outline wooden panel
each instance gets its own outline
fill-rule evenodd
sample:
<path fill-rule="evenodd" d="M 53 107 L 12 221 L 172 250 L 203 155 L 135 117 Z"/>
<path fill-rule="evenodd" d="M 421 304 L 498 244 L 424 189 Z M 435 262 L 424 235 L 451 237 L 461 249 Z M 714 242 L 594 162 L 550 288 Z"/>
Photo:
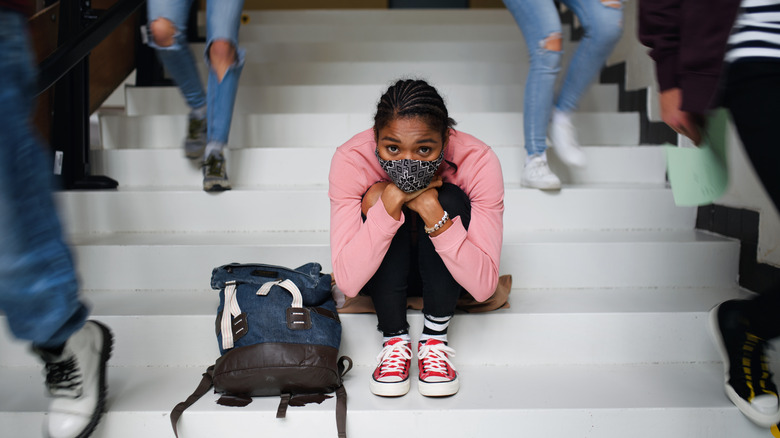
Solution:
<path fill-rule="evenodd" d="M 139 26 L 139 11 L 127 19 L 91 52 L 89 60 L 90 90 L 90 114 L 98 109 L 102 104 L 135 68 L 135 57 L 136 39 Z M 110 8 L 117 0 L 93 0 L 91 6 L 95 9 L 102 10 Z"/>
<path fill-rule="evenodd" d="M 58 42 L 59 14 L 59 3 L 56 3 L 51 6 L 42 10 L 31 17 L 28 24 L 34 53 L 35 53 L 36 63 L 38 64 L 56 50 Z M 53 88 L 39 95 L 35 112 L 33 115 L 33 123 L 46 143 L 49 143 L 51 135 L 51 115 L 54 95 Z"/>
<path fill-rule="evenodd" d="M 388 7 L 388 0 L 245 0 L 244 7 L 245 10 L 262 10 L 285 9 L 383 9 Z M 201 0 L 200 5 L 201 10 L 205 10 L 205 0 Z"/>
<path fill-rule="evenodd" d="M 506 8 L 502 0 L 469 0 L 469 4 L 471 8 Z"/>

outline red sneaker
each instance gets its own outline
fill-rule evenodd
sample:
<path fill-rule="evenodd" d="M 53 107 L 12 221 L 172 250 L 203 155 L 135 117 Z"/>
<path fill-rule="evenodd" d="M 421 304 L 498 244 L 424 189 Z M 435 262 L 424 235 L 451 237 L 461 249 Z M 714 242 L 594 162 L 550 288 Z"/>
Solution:
<path fill-rule="evenodd" d="M 373 394 L 381 396 L 401 396 L 406 394 L 410 388 L 409 372 L 411 364 L 411 359 L 412 355 L 410 342 L 398 337 L 394 337 L 387 341 L 384 345 L 382 350 L 377 357 L 378 364 L 372 376 L 370 383 L 370 389 Z"/>
<path fill-rule="evenodd" d="M 444 343 L 436 339 L 429 339 L 425 342 L 418 343 L 418 358 L 419 376 L 418 387 L 419 391 L 422 395 L 431 397 L 448 396 L 452 395 L 458 392 L 459 388 L 459 382 L 457 373 L 448 356 L 455 356 L 455 351 Z"/>

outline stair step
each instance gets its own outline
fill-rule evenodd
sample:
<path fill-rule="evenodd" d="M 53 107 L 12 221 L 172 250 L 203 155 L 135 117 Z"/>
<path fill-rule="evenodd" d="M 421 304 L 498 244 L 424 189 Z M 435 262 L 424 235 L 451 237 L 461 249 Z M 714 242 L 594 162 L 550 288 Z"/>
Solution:
<path fill-rule="evenodd" d="M 387 84 L 357 85 L 327 85 L 251 86 L 243 87 L 236 100 L 235 114 L 290 113 L 352 113 L 370 110 L 375 107 L 378 99 L 387 88 Z M 449 112 L 522 112 L 524 86 L 512 85 L 456 85 L 442 85 L 438 90 L 444 98 Z M 126 112 L 130 116 L 161 114 L 188 114 L 190 110 L 177 87 L 140 87 L 128 86 L 126 90 Z M 595 85 L 584 94 L 579 106 L 581 112 L 617 112 L 618 90 L 615 85 Z"/>
<path fill-rule="evenodd" d="M 505 233 L 501 265 L 501 274 L 515 274 L 515 286 L 526 288 L 572 287 L 687 287 L 732 286 L 736 281 L 740 242 L 704 232 L 691 230 L 645 231 L 543 231 L 523 232 L 508 229 Z M 83 288 L 98 290 L 127 289 L 198 289 L 208 284 L 212 267 L 233 262 L 263 262 L 286 266 L 298 266 L 311 261 L 320 262 L 326 272 L 331 272 L 328 231 L 294 232 L 213 233 L 192 234 L 136 233 L 101 235 L 76 235 L 71 237 Z"/>
<path fill-rule="evenodd" d="M 458 352 L 456 363 L 464 365 L 521 366 L 538 366 L 546 364 L 617 364 L 678 363 L 718 361 L 719 357 L 710 344 L 706 330 L 707 313 L 714 305 L 727 299 L 748 297 L 747 293 L 732 286 L 717 288 L 639 288 L 513 289 L 509 298 L 511 308 L 485 313 L 457 313 L 450 327 L 450 343 Z M 111 365 L 120 367 L 143 366 L 209 366 L 219 355 L 214 329 L 216 309 L 219 303 L 218 292 L 210 289 L 208 283 L 191 290 L 112 290 L 89 291 L 83 296 L 93 309 L 91 317 L 111 326 L 116 343 Z M 357 365 L 373 366 L 382 336 L 376 329 L 376 316 L 372 314 L 341 314 L 343 329 L 341 353 L 349 355 Z M 6 354 L 0 357 L 0 367 L 34 366 L 37 362 L 24 343 L 13 341 L 4 323 L 0 331 L 0 346 Z M 423 319 L 420 312 L 412 310 L 408 312 L 410 331 L 415 339 L 422 331 Z M 507 349 L 505 336 L 485 337 L 485 333 L 511 333 L 512 347 Z"/>
<path fill-rule="evenodd" d="M 377 427 L 385 417 L 420 436 L 445 434 L 453 436 L 502 436 L 508 434 L 546 436 L 581 436 L 586 430 L 589 437 L 604 438 L 679 436 L 709 438 L 716 430 L 718 436 L 767 437 L 770 432 L 751 424 L 723 394 L 722 368 L 720 364 L 658 364 L 630 366 L 561 365 L 494 367 L 460 366 L 461 388 L 456 396 L 439 399 L 426 398 L 418 394 L 414 383 L 409 394 L 401 398 L 380 398 L 369 393 L 368 386 L 371 367 L 355 367 L 344 379 L 349 398 L 347 432 L 351 436 L 393 437 L 398 435 L 397 427 Z M 160 368 L 130 367 L 110 369 L 108 411 L 93 436 L 97 438 L 168 437 L 172 435 L 169 414 L 174 405 L 185 399 L 196 386 L 204 369 L 171 367 Z M 228 408 L 215 404 L 218 395 L 209 393 L 184 413 L 179 424 L 180 436 L 190 438 L 242 435 L 249 430 L 261 430 L 268 436 L 307 436 L 315 431 L 318 437 L 336 436 L 335 417 L 335 398 L 300 408 L 289 409 L 285 420 L 275 419 L 279 397 L 257 397 L 245 408 Z M 15 397 L 4 397 L 0 403 L 0 423 L 15 436 L 38 436 L 47 404 L 42 391 L 29 390 L 42 383 L 37 368 L 3 369 L 0 382 Z M 463 417 L 474 417 L 472 421 L 463 421 Z"/>
<path fill-rule="evenodd" d="M 251 148 L 247 149 L 228 149 L 225 153 L 228 173 L 234 189 L 254 189 L 278 187 L 288 187 L 327 186 L 330 161 L 334 151 L 329 148 Z M 587 166 L 580 168 L 571 168 L 560 162 L 553 147 L 547 158 L 550 167 L 565 185 L 582 185 L 605 184 L 623 187 L 642 185 L 666 186 L 666 159 L 664 149 L 656 146 L 621 146 L 615 147 L 585 146 L 583 150 L 588 160 Z M 123 149 L 93 150 L 91 156 L 92 170 L 98 174 L 110 176 L 119 182 L 120 191 L 127 189 L 154 189 L 199 188 L 202 180 L 202 172 L 199 161 L 186 160 L 180 146 L 172 149 Z M 526 154 L 524 148 L 507 146 L 493 148 L 502 164 L 502 173 L 506 187 L 520 184 Z"/>
<path fill-rule="evenodd" d="M 292 187 L 267 187 L 260 190 L 237 190 L 215 195 L 200 190 L 200 176 L 192 178 L 190 190 L 129 189 L 116 192 L 65 192 L 57 194 L 66 231 L 70 234 L 123 233 L 216 233 L 227 231 L 234 233 L 268 232 L 294 232 L 298 230 L 330 230 L 330 205 L 326 186 Z M 597 185 L 567 187 L 556 194 L 509 185 L 506 189 L 504 223 L 514 231 L 555 230 L 632 230 L 691 229 L 695 222 L 696 209 L 676 207 L 670 189 L 657 185 L 630 185 L 616 186 Z"/>
<path fill-rule="evenodd" d="M 420 61 L 457 61 L 467 59 L 476 62 L 528 62 L 527 48 L 522 38 L 508 41 L 462 41 L 447 41 L 423 39 L 411 44 L 407 41 L 374 41 L 354 40 L 325 42 L 316 40 L 300 42 L 249 42 L 239 41 L 239 45 L 245 52 L 245 61 L 251 63 L 284 62 L 315 62 Z M 203 62 L 206 47 L 206 43 L 194 43 L 190 45 L 197 63 Z M 566 41 L 565 45 L 568 59 L 578 43 Z"/>
<path fill-rule="evenodd" d="M 345 114 L 235 114 L 228 144 L 234 148 L 273 147 L 325 147 L 333 150 L 356 134 L 373 126 L 372 109 L 363 113 Z M 108 115 L 101 117 L 101 144 L 104 149 L 162 149 L 179 148 L 187 128 L 187 115 L 174 115 L 124 116 Z M 639 144 L 639 115 L 635 113 L 575 113 L 572 119 L 580 143 L 585 145 L 624 146 Z M 450 113 L 458 124 L 457 128 L 478 138 L 492 147 L 515 146 L 523 143 L 523 114 L 515 112 L 496 113 Z"/>
<path fill-rule="evenodd" d="M 242 26 L 239 30 L 239 41 L 288 42 L 336 42 L 359 41 L 403 41 L 407 42 L 432 41 L 522 41 L 522 34 L 516 23 L 512 22 L 482 24 L 462 23 L 454 25 L 447 23 L 432 23 L 422 26 L 418 24 L 396 23 L 386 24 L 378 23 L 342 25 L 338 24 L 301 24 L 295 23 L 269 24 Z"/>
<path fill-rule="evenodd" d="M 427 80 L 431 85 L 438 86 L 445 84 L 500 85 L 515 85 L 521 88 L 524 84 L 528 68 L 528 62 L 466 62 L 457 60 L 443 61 L 397 61 L 353 62 L 291 62 L 257 63 L 247 60 L 239 81 L 240 86 L 285 85 L 357 85 L 390 84 L 401 78 L 418 78 Z M 201 78 L 207 78 L 207 66 L 198 63 L 197 67 Z"/>
<path fill-rule="evenodd" d="M 357 23 L 364 25 L 396 25 L 447 24 L 451 25 L 498 24 L 506 25 L 516 23 L 509 11 L 503 8 L 464 9 L 363 9 L 321 9 L 299 10 L 245 10 L 243 14 L 248 18 L 248 23 L 244 26 L 251 25 L 320 24 L 327 23 L 334 25 L 353 25 Z M 198 18 L 200 24 L 205 24 L 205 14 L 201 11 Z"/>

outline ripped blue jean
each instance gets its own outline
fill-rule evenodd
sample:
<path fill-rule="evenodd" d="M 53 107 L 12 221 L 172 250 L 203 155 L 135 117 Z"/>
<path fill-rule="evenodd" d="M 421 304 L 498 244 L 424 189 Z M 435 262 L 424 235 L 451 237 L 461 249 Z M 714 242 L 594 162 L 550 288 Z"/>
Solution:
<path fill-rule="evenodd" d="M 207 41 L 205 53 L 206 62 L 209 63 L 208 53 L 212 43 L 218 40 L 229 41 L 237 50 L 237 62 L 228 69 L 221 82 L 209 64 L 209 70 L 207 92 L 204 91 L 193 56 L 186 39 L 187 19 L 192 0 L 147 0 L 148 15 L 150 23 L 159 18 L 164 18 L 173 23 L 177 30 L 174 39 L 173 45 L 165 47 L 157 45 L 150 36 L 149 45 L 155 49 L 159 58 L 180 89 L 188 105 L 193 109 L 208 105 L 208 140 L 227 144 L 239 79 L 245 60 L 245 51 L 238 48 L 238 33 L 244 0 L 208 0 L 206 12 L 207 20 Z"/>
<path fill-rule="evenodd" d="M 543 153 L 546 149 L 546 136 L 553 105 L 560 111 L 569 112 L 575 110 L 581 97 L 597 76 L 622 34 L 622 6 L 619 0 L 612 0 L 604 3 L 600 0 L 560 0 L 577 15 L 584 29 L 584 34 L 567 70 L 565 78 L 557 98 L 554 94 L 555 83 L 561 67 L 562 52 L 545 49 L 547 37 L 563 34 L 558 10 L 552 0 L 503 0 L 517 22 L 523 34 L 530 57 L 530 66 L 524 92 L 524 127 L 525 147 L 529 156 Z"/>
<path fill-rule="evenodd" d="M 82 327 L 89 312 L 78 296 L 78 284 L 71 253 L 63 239 L 61 226 L 52 197 L 52 163 L 31 124 L 36 76 L 27 30 L 27 17 L 0 7 L 0 70 L 2 77 L 0 84 L 0 153 L 3 158 L 0 162 L 0 311 L 5 313 L 10 330 L 19 339 L 30 341 L 38 348 L 53 348 L 61 346 L 71 335 Z"/>

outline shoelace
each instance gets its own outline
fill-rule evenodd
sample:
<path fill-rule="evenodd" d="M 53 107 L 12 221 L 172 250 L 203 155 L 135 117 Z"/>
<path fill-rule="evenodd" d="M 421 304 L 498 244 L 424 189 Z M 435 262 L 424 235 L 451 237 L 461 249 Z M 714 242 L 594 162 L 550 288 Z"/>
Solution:
<path fill-rule="evenodd" d="M 75 357 L 72 357 L 67 360 L 59 362 L 46 364 L 46 383 L 50 393 L 53 395 L 66 395 L 76 397 L 81 396 L 82 386 L 82 378 Z"/>
<path fill-rule="evenodd" d="M 406 361 L 411 359 L 412 355 L 411 353 L 410 344 L 405 342 L 397 342 L 394 344 L 387 344 L 380 352 L 377 357 L 377 360 L 380 364 L 380 375 L 383 375 L 391 373 L 403 373 L 405 370 Z"/>
<path fill-rule="evenodd" d="M 423 362 L 423 372 L 447 374 L 448 370 L 447 366 L 454 371 L 455 369 L 448 356 L 455 356 L 455 350 L 443 344 L 428 345 L 427 343 L 419 346 L 418 356 Z"/>
<path fill-rule="evenodd" d="M 215 176 L 219 177 L 223 176 L 223 165 L 224 161 L 218 159 L 212 155 L 203 163 L 203 167 L 206 167 L 206 176 Z"/>
<path fill-rule="evenodd" d="M 200 119 L 192 118 L 189 120 L 188 133 L 188 138 L 193 139 L 197 139 L 200 135 L 202 131 L 203 127 L 205 123 L 205 119 Z"/>
<path fill-rule="evenodd" d="M 772 388 L 767 388 L 767 382 L 772 382 L 772 374 L 769 368 L 768 359 L 764 352 L 767 345 L 765 340 L 750 333 L 746 333 L 746 338 L 743 347 L 743 360 L 742 364 L 745 371 L 744 376 L 746 380 L 746 384 L 751 392 L 750 397 L 751 401 L 756 395 L 756 389 L 758 389 L 763 393 L 770 393 L 776 395 Z M 755 388 L 753 384 L 755 377 L 753 376 L 754 370 L 758 376 L 759 388 Z"/>

